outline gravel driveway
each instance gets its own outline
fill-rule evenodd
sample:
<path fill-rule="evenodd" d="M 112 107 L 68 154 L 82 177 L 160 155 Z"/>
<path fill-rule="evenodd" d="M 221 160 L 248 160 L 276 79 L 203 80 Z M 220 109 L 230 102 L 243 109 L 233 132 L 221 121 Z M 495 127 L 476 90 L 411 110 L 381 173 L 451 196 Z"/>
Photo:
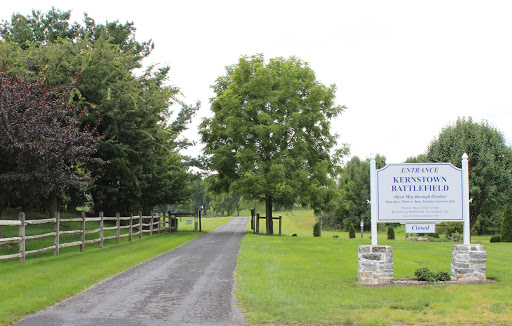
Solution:
<path fill-rule="evenodd" d="M 241 239 L 245 233 L 247 217 L 234 217 L 230 222 L 215 230 L 191 241 L 178 248 L 108 279 L 77 295 L 36 314 L 30 316 L 16 324 L 20 326 L 33 325 L 92 325 L 96 326 L 107 325 L 244 325 L 245 321 L 234 300 L 234 275 Z"/>

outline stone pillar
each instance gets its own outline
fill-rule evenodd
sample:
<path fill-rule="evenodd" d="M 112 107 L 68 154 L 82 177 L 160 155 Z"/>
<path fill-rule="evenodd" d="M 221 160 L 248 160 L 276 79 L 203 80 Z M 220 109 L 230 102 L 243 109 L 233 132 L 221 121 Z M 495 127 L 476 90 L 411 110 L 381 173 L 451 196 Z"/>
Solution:
<path fill-rule="evenodd" d="M 483 281 L 487 279 L 485 274 L 486 270 L 486 247 L 482 245 L 468 245 L 463 244 L 459 245 L 453 245 L 452 250 L 451 276 L 452 280 L 461 282 L 470 281 Z"/>
<path fill-rule="evenodd" d="M 358 280 L 360 284 L 367 285 L 376 285 L 391 284 L 393 279 L 393 272 L 394 266 L 393 261 L 392 246 L 370 245 L 362 245 L 358 247 Z"/>

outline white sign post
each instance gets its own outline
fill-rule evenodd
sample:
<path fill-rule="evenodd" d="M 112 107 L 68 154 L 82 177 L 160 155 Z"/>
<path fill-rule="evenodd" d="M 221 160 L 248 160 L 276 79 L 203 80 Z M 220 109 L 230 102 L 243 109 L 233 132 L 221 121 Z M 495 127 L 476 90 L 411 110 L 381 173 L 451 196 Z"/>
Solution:
<path fill-rule="evenodd" d="M 406 232 L 413 233 L 426 233 L 435 232 L 435 223 L 442 222 L 464 222 L 464 245 L 453 245 L 451 269 L 451 279 L 458 281 L 478 281 L 485 280 L 485 264 L 487 255 L 484 245 L 470 245 L 470 211 L 468 155 L 464 154 L 462 158 L 462 170 L 449 163 L 429 163 L 389 164 L 377 171 L 375 159 L 371 158 L 370 164 L 371 196 L 371 245 L 358 246 L 358 279 L 361 284 L 371 285 L 393 283 L 393 272 L 394 266 L 391 246 L 379 246 L 377 239 L 377 224 L 396 222 L 408 225 Z"/>
<path fill-rule="evenodd" d="M 378 244 L 377 241 L 377 207 L 378 207 L 376 203 L 378 195 L 376 183 L 377 181 L 376 162 L 374 157 L 372 157 L 370 163 L 370 175 L 371 189 L 370 193 L 371 199 L 371 235 L 372 245 L 375 246 Z"/>
<path fill-rule="evenodd" d="M 467 154 L 463 154 L 462 159 L 462 170 L 449 163 L 425 163 L 389 164 L 377 171 L 374 157 L 371 161 L 370 167 L 371 191 L 371 211 L 372 245 L 377 245 L 377 223 L 389 223 L 398 222 L 403 224 L 414 223 L 464 222 L 464 244 L 470 244 L 469 213 L 469 179 Z"/>

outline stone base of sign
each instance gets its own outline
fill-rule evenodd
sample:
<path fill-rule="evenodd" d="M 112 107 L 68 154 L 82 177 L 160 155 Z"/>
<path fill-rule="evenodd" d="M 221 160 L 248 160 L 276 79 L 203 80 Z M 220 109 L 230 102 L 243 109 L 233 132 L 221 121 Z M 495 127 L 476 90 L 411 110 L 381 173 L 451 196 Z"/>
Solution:
<path fill-rule="evenodd" d="M 460 282 L 475 281 L 486 281 L 486 259 L 487 261 L 486 247 L 482 245 L 453 245 L 452 250 L 451 276 L 452 280 Z"/>
<path fill-rule="evenodd" d="M 394 266 L 393 261 L 392 246 L 368 245 L 358 246 L 358 280 L 360 284 L 367 285 L 382 285 L 391 284 L 393 279 L 393 272 Z"/>
<path fill-rule="evenodd" d="M 444 285 L 442 284 L 451 285 L 458 285 L 479 284 L 492 284 L 497 282 L 492 280 L 476 281 L 456 281 L 452 280 L 448 281 L 442 281 L 432 282 L 420 281 L 414 278 L 400 278 L 396 279 L 393 279 L 392 284 L 394 286 L 413 286 L 436 285 Z"/>

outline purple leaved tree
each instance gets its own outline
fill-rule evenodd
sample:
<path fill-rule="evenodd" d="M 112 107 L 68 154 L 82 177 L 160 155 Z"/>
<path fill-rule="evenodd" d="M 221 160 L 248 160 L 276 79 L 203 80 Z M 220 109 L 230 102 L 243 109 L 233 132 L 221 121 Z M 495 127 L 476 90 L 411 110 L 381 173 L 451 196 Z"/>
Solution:
<path fill-rule="evenodd" d="M 69 189 L 83 187 L 91 181 L 91 176 L 85 169 L 85 162 L 102 162 L 93 157 L 98 139 L 95 135 L 95 129 L 88 125 L 81 126 L 81 118 L 84 113 L 73 99 L 73 94 L 79 73 L 68 86 L 58 86 L 44 84 L 46 73 L 43 71 L 37 80 L 31 82 L 27 76 L 8 75 L 5 63 L 0 70 L 0 211 L 10 207 L 26 207 L 36 202 L 50 200 L 50 214 L 52 218 L 57 206 L 57 196 Z"/>

